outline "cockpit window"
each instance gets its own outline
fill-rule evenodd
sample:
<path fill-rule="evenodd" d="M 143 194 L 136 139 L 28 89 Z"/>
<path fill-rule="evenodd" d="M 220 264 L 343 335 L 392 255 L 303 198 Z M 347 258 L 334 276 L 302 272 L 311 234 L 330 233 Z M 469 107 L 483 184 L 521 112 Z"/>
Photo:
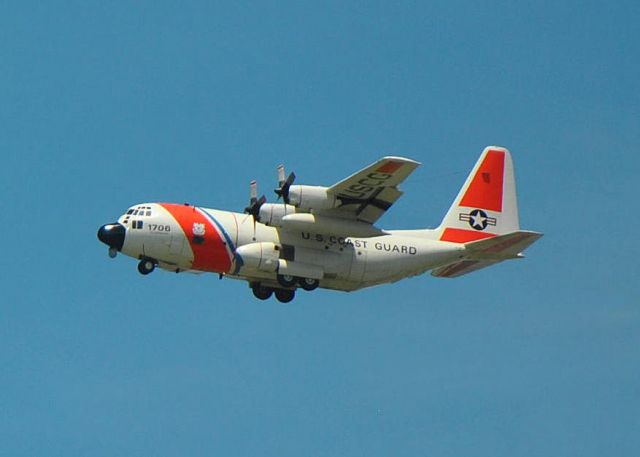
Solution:
<path fill-rule="evenodd" d="M 124 220 L 123 219 L 124 224 L 128 224 L 131 217 L 138 217 L 136 218 L 145 217 L 150 217 L 153 215 L 152 206 L 139 206 L 137 207 L 133 207 L 127 210 Z M 139 220 L 132 220 L 131 223 L 131 229 L 142 229 L 143 225 L 143 221 Z"/>
<path fill-rule="evenodd" d="M 131 228 L 134 229 L 142 229 L 143 227 L 144 222 L 141 220 L 135 220 L 131 221 Z"/>

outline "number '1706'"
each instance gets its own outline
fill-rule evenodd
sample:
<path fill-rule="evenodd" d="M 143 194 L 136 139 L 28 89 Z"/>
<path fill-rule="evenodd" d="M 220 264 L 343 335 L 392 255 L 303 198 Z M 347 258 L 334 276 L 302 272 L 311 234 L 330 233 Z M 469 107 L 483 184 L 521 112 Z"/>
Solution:
<path fill-rule="evenodd" d="M 150 231 L 170 232 L 171 231 L 171 227 L 170 225 L 152 224 L 147 224 L 147 227 L 148 225 Z"/>

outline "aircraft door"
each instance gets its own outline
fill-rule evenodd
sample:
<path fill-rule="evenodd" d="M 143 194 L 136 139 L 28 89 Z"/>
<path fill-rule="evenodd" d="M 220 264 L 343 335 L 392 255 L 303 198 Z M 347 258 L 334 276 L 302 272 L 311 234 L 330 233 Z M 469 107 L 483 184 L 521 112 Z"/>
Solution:
<path fill-rule="evenodd" d="M 352 258 L 351 266 L 349 274 L 349 280 L 351 281 L 358 282 L 362 281 L 365 272 L 366 266 L 367 257 L 367 253 L 366 249 L 362 248 L 354 248 Z"/>

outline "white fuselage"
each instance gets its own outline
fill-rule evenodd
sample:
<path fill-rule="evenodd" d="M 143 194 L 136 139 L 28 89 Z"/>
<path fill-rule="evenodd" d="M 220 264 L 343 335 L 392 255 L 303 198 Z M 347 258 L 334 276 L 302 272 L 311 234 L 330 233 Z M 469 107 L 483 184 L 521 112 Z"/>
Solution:
<path fill-rule="evenodd" d="M 271 287 L 278 287 L 276 279 L 277 272 L 287 271 L 296 276 L 308 276 L 318 279 L 320 287 L 348 291 L 390 282 L 416 275 L 464 257 L 464 245 L 434 240 L 424 235 L 425 231 L 393 231 L 374 237 L 348 237 L 271 227 L 255 221 L 251 215 L 185 205 L 145 203 L 133 207 L 117 220 L 126 231 L 120 252 L 135 259 L 151 259 L 162 268 L 172 271 L 211 272 Z"/>

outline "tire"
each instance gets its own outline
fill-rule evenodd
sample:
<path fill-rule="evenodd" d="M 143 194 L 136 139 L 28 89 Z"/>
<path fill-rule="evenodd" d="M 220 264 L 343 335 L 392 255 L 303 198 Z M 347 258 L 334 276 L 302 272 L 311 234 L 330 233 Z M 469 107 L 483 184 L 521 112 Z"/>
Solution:
<path fill-rule="evenodd" d="M 298 282 L 301 288 L 305 290 L 306 291 L 310 291 L 314 290 L 319 286 L 319 282 L 317 279 L 307 278 L 299 278 Z"/>
<path fill-rule="evenodd" d="M 152 260 L 148 259 L 143 259 L 139 262 L 138 266 L 138 270 L 141 274 L 146 275 L 154 271 L 156 265 L 155 264 Z"/>
<path fill-rule="evenodd" d="M 276 288 L 275 293 L 277 300 L 281 302 L 282 303 L 286 303 L 290 302 L 294 299 L 295 295 L 295 290 L 289 289 L 277 289 Z"/>
<path fill-rule="evenodd" d="M 293 287 L 297 283 L 297 279 L 295 276 L 278 274 L 277 277 L 277 281 L 282 287 L 287 288 Z"/>
<path fill-rule="evenodd" d="M 251 286 L 253 294 L 256 298 L 257 298 L 261 300 L 265 300 L 269 299 L 272 295 L 273 293 L 273 289 L 266 287 L 263 286 L 259 284 L 258 284 Z"/>

